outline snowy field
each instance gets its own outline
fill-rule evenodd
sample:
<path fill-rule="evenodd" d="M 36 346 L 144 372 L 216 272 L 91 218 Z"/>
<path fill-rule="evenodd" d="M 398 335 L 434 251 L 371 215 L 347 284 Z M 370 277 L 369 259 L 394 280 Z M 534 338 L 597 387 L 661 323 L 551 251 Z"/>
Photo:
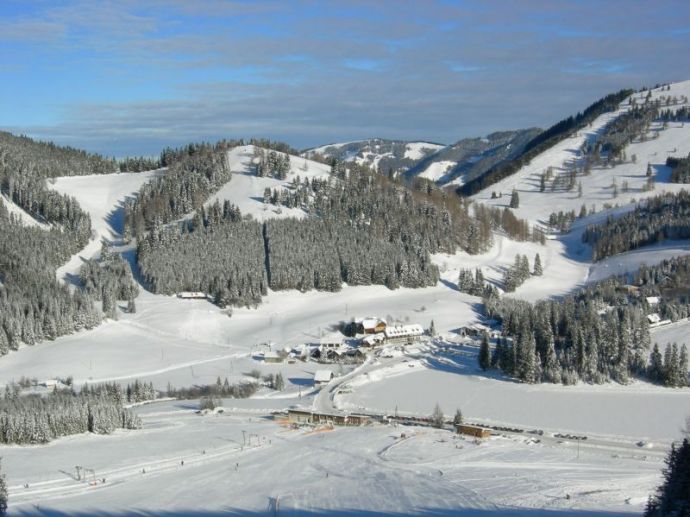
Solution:
<path fill-rule="evenodd" d="M 239 409 L 216 416 L 198 416 L 186 402 L 163 402 L 137 408 L 145 423 L 142 431 L 122 431 L 110 436 L 81 435 L 61 439 L 42 447 L 0 447 L 4 468 L 14 473 L 10 485 L 11 515 L 122 515 L 161 514 L 182 515 L 223 513 L 249 515 L 364 515 L 401 514 L 456 515 L 459 510 L 475 515 L 552 515 L 564 512 L 572 516 L 603 512 L 608 516 L 640 513 L 646 496 L 660 480 L 661 458 L 653 452 L 621 453 L 583 446 L 579 453 L 569 445 L 525 436 L 497 436 L 478 444 L 446 430 L 380 425 L 359 428 L 324 430 L 292 429 L 264 416 L 251 415 Z M 85 481 L 75 479 L 75 464 L 95 470 Z"/>

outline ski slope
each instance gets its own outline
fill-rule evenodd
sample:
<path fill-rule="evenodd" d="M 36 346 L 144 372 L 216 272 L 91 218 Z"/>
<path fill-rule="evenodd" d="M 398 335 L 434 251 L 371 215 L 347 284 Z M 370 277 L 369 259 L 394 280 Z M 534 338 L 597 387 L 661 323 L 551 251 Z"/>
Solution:
<path fill-rule="evenodd" d="M 218 200 L 221 204 L 226 200 L 238 206 L 243 215 L 247 214 L 260 221 L 272 218 L 279 218 L 294 217 L 301 218 L 307 216 L 301 208 L 288 208 L 284 206 L 276 206 L 262 203 L 265 188 L 283 190 L 288 188 L 297 175 L 302 179 L 327 178 L 330 173 L 330 166 L 304 158 L 290 155 L 290 170 L 285 180 L 256 176 L 254 167 L 258 160 L 254 155 L 254 145 L 235 147 L 227 153 L 230 168 L 233 174 L 231 180 L 227 183 L 204 204 L 208 207 Z"/>
<path fill-rule="evenodd" d="M 84 261 L 98 256 L 103 241 L 113 244 L 121 244 L 122 233 L 124 228 L 124 203 L 127 198 L 135 196 L 142 186 L 156 176 L 165 173 L 165 169 L 136 173 L 117 173 L 105 175 L 93 175 L 62 177 L 48 183 L 49 187 L 62 194 L 66 194 L 76 198 L 82 208 L 90 214 L 92 228 L 92 238 L 86 247 L 76 254 L 56 272 L 57 278 L 61 280 L 72 281 L 78 276 L 80 268 Z"/>

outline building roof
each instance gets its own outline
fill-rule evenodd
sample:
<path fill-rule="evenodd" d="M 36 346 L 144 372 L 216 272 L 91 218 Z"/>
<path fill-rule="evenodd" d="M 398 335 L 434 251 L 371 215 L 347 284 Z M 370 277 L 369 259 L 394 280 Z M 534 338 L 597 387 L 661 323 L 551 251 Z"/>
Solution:
<path fill-rule="evenodd" d="M 378 333 L 372 334 L 371 334 L 363 338 L 362 337 L 362 342 L 368 345 L 370 345 L 381 342 L 385 339 L 385 334 L 381 332 Z"/>
<path fill-rule="evenodd" d="M 403 325 L 391 327 L 387 327 L 384 333 L 387 338 L 403 337 L 412 336 L 419 336 L 423 334 L 424 330 L 421 325 L 417 324 L 411 324 L 409 325 Z"/>
<path fill-rule="evenodd" d="M 314 375 L 314 382 L 329 382 L 333 377 L 333 372 L 330 370 L 317 370 Z"/>
<path fill-rule="evenodd" d="M 647 318 L 650 323 L 659 323 L 661 320 L 660 314 L 654 313 L 652 314 L 647 315 Z"/>
<path fill-rule="evenodd" d="M 650 296 L 652 297 L 646 297 L 646 300 L 649 305 L 657 305 L 660 301 L 660 297 L 654 296 Z"/>

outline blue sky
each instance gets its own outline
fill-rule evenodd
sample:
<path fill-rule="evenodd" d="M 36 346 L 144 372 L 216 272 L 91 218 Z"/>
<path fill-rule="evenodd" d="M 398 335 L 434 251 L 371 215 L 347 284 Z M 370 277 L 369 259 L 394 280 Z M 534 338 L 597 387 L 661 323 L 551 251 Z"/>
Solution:
<path fill-rule="evenodd" d="M 194 141 L 257 136 L 283 140 L 300 149 L 329 142 L 374 137 L 427 140 L 446 143 L 499 130 L 549 125 L 616 89 L 690 79 L 690 1 L 494 1 L 390 0 L 363 1 L 123 0 L 0 0 L 0 128 L 116 156 L 158 153 L 162 147 Z"/>

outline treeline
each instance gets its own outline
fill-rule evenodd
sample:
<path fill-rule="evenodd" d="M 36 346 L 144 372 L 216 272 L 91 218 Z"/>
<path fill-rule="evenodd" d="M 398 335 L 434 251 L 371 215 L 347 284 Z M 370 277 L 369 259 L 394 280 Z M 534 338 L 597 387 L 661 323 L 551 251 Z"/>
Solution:
<path fill-rule="evenodd" d="M 685 158 L 668 157 L 665 165 L 671 168 L 671 183 L 690 183 L 690 154 Z"/>
<path fill-rule="evenodd" d="M 667 193 L 646 199 L 643 203 L 638 204 L 634 210 L 617 218 L 609 216 L 605 223 L 588 226 L 582 237 L 583 242 L 591 244 L 593 248 L 593 259 L 597 260 L 643 246 L 660 242 L 666 239 L 681 239 L 690 237 L 690 192 L 684 190 L 677 193 Z"/>
<path fill-rule="evenodd" d="M 56 280 L 55 271 L 58 266 L 64 263 L 83 246 L 83 241 L 73 233 L 54 227 L 46 230 L 36 227 L 26 227 L 0 204 L 0 354 L 4 355 L 10 350 L 17 350 L 21 342 L 30 345 L 45 340 L 50 340 L 79 330 L 92 328 L 100 324 L 101 317 L 88 294 L 78 290 L 71 293 L 69 288 Z"/>
<path fill-rule="evenodd" d="M 167 173 L 145 184 L 138 193 L 136 199 L 128 201 L 125 206 L 125 237 L 137 237 L 142 235 L 153 227 L 154 223 L 168 223 L 200 208 L 209 196 L 218 190 L 230 180 L 231 174 L 227 159 L 227 150 L 237 145 L 235 141 L 221 141 L 215 144 L 193 144 L 177 150 L 167 149 L 161 154 L 161 164 L 168 167 Z"/>
<path fill-rule="evenodd" d="M 667 343 L 663 357 L 659 350 L 658 344 L 655 343 L 650 357 L 647 374 L 650 381 L 670 387 L 682 387 L 687 385 L 688 379 L 688 355 L 687 348 L 684 344 L 679 348 L 677 343 Z"/>
<path fill-rule="evenodd" d="M 145 157 L 141 156 L 142 157 L 128 157 L 118 161 L 119 172 L 140 172 L 158 169 L 162 167 L 162 163 L 160 158 Z"/>
<path fill-rule="evenodd" d="M 560 121 L 531 140 L 525 147 L 524 151 L 517 157 L 511 160 L 497 164 L 484 174 L 466 183 L 458 188 L 457 192 L 465 196 L 470 196 L 499 181 L 515 173 L 541 153 L 566 138 L 572 133 L 583 128 L 603 113 L 616 110 L 621 102 L 634 92 L 631 90 L 622 90 L 614 94 L 610 94 L 587 107 L 583 112 Z"/>
<path fill-rule="evenodd" d="M 88 432 L 100 434 L 108 434 L 119 428 L 136 429 L 141 427 L 140 419 L 132 412 L 123 408 L 121 386 L 114 384 L 94 386 L 86 386 L 78 393 L 67 391 L 57 391 L 46 396 L 32 395 L 20 395 L 17 387 L 7 387 L 4 398 L 0 400 L 0 442 L 7 444 L 35 444 L 46 443 L 59 437 Z"/>
<path fill-rule="evenodd" d="M 219 376 L 215 384 L 203 385 L 197 385 L 186 388 L 174 388 L 169 384 L 166 393 L 167 396 L 181 400 L 186 400 L 203 397 L 228 398 L 250 398 L 259 388 L 259 382 L 244 382 L 237 384 L 230 384 L 226 376 L 222 383 Z M 275 376 L 272 381 L 275 383 Z"/>
<path fill-rule="evenodd" d="M 117 172 L 118 166 L 115 160 L 67 146 L 60 146 L 50 142 L 39 141 L 23 136 L 17 136 L 8 132 L 0 131 L 0 160 L 10 160 L 20 168 L 25 168 L 38 176 L 45 178 L 50 178 L 62 176 L 74 176 L 90 174 L 106 174 Z"/>

